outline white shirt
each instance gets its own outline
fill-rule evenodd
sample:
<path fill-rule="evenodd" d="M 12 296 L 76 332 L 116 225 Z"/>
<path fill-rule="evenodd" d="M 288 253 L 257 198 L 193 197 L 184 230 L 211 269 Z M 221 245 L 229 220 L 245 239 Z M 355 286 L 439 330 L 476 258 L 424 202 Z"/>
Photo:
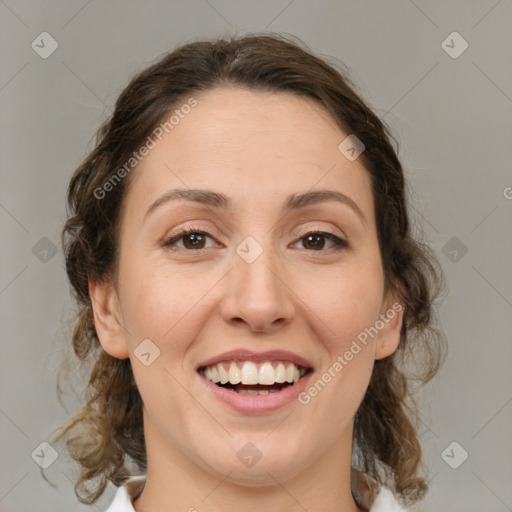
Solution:
<path fill-rule="evenodd" d="M 353 469 L 352 470 L 351 491 L 358 506 L 370 512 L 407 512 L 407 509 L 401 505 L 388 487 L 378 485 L 374 479 L 363 473 Z M 146 477 L 143 475 L 129 478 L 123 486 L 119 487 L 114 499 L 110 506 L 105 512 L 135 512 L 132 502 L 135 498 L 139 496 L 143 489 Z"/>

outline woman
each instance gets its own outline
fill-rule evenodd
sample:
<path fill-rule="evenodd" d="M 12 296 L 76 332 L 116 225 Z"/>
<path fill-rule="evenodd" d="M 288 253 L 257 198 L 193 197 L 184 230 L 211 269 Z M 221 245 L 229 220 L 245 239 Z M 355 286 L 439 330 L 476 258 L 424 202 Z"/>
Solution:
<path fill-rule="evenodd" d="M 296 42 L 273 34 L 192 43 L 178 48 L 135 77 L 118 98 L 113 116 L 99 129 L 96 147 L 74 174 L 68 192 L 70 215 L 63 232 L 67 271 L 79 305 L 79 316 L 73 335 L 73 348 L 82 364 L 91 364 L 87 403 L 59 432 L 82 470 L 75 489 L 82 502 L 95 502 L 109 481 L 120 487 L 108 511 L 226 511 L 230 510 L 393 511 L 422 499 L 428 487 L 421 470 L 421 448 L 414 425 L 415 407 L 408 386 L 407 359 L 415 361 L 415 378 L 428 382 L 442 364 L 444 336 L 433 325 L 433 302 L 441 287 L 442 273 L 428 247 L 412 238 L 409 228 L 403 171 L 385 127 L 354 90 L 351 80 Z"/>

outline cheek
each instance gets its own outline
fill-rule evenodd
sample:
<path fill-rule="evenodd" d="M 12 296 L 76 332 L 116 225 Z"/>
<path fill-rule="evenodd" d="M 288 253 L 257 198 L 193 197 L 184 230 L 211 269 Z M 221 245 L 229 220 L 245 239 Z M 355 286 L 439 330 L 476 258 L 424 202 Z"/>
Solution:
<path fill-rule="evenodd" d="M 147 338 L 154 340 L 158 344 L 165 339 L 172 338 L 173 331 L 181 330 L 186 323 L 182 321 L 190 310 L 193 304 L 199 300 L 201 289 L 204 296 L 205 284 L 199 289 L 193 285 L 187 277 L 187 273 L 171 267 L 160 259 L 147 254 L 141 251 L 132 250 L 130 256 L 125 257 L 120 278 L 120 292 L 123 299 L 123 315 L 132 346 L 142 339 Z"/>
<path fill-rule="evenodd" d="M 332 356 L 346 350 L 347 345 L 368 327 L 374 324 L 380 312 L 383 290 L 383 276 L 379 265 L 372 261 L 368 264 L 360 264 L 332 271 L 322 277 L 317 276 L 303 282 L 303 294 L 307 306 L 312 313 L 310 317 L 316 317 L 316 324 L 323 334 L 322 339 Z"/>
<path fill-rule="evenodd" d="M 153 366 L 164 368 L 177 375 L 186 370 L 182 367 L 190 362 L 189 350 L 199 336 L 206 322 L 214 313 L 214 304 L 215 287 L 221 280 L 222 275 L 217 272 L 199 272 L 189 267 L 187 272 L 159 262 L 152 265 L 150 261 L 142 262 L 126 266 L 124 271 L 123 310 L 128 344 L 133 355 L 135 368 L 141 365 L 135 359 L 140 351 L 139 347 L 144 340 L 150 340 L 157 348 L 153 350 L 159 355 Z M 168 380 L 170 375 L 165 373 L 160 376 Z"/>
<path fill-rule="evenodd" d="M 176 383 L 182 379 L 182 368 L 191 340 L 195 339 L 201 324 L 196 317 L 201 308 L 200 296 L 204 294 L 204 289 L 194 288 L 188 281 L 177 274 L 170 276 L 169 273 L 152 270 L 146 265 L 147 272 L 134 270 L 127 278 L 124 294 L 123 311 L 127 319 L 127 337 L 131 352 L 132 367 L 137 384 L 147 406 L 154 411 L 167 410 L 170 402 L 178 402 L 184 399 L 182 388 Z M 145 361 L 141 354 L 149 354 L 149 364 Z"/>

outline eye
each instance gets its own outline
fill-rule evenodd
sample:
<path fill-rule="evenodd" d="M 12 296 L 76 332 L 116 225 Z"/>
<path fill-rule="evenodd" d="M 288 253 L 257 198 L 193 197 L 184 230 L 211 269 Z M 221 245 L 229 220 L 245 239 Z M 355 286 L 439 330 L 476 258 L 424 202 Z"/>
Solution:
<path fill-rule="evenodd" d="M 343 239 L 330 232 L 317 231 L 309 232 L 301 237 L 300 241 L 306 241 L 302 243 L 308 248 L 307 246 L 313 250 L 318 252 L 323 250 L 325 246 L 325 239 L 329 240 L 329 241 L 335 245 L 330 247 L 337 251 L 348 248 L 348 243 Z"/>
<path fill-rule="evenodd" d="M 205 244 L 207 238 L 214 239 L 208 232 L 192 227 L 180 231 L 164 242 L 164 247 L 177 247 L 188 251 L 206 249 Z M 334 245 L 326 248 L 337 251 L 348 248 L 348 243 L 343 239 L 337 236 L 333 233 L 316 230 L 309 232 L 301 237 L 299 241 L 304 241 L 305 248 L 317 252 L 321 252 L 325 249 L 326 239 Z M 183 247 L 176 246 L 176 243 L 183 240 Z"/>
<path fill-rule="evenodd" d="M 195 228 L 188 228 L 182 230 L 175 234 L 163 244 L 166 247 L 170 247 L 174 246 L 177 242 L 183 239 L 184 247 L 179 247 L 177 248 L 188 250 L 198 250 L 207 248 L 204 245 L 206 241 L 206 238 L 211 238 L 210 234 L 204 231 L 198 230 Z"/>

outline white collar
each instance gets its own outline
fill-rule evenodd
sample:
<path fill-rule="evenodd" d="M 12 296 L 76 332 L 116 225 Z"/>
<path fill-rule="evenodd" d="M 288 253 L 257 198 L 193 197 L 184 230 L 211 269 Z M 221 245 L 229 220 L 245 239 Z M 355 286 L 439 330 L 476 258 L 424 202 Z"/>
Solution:
<path fill-rule="evenodd" d="M 388 487 L 381 486 L 370 476 L 352 468 L 351 481 L 351 491 L 358 506 L 370 512 L 407 512 L 407 509 L 401 505 Z M 119 487 L 117 491 L 114 499 L 109 508 L 104 512 L 135 512 L 132 503 L 140 494 L 144 487 L 146 478 L 145 475 L 130 477 L 123 486 Z"/>

